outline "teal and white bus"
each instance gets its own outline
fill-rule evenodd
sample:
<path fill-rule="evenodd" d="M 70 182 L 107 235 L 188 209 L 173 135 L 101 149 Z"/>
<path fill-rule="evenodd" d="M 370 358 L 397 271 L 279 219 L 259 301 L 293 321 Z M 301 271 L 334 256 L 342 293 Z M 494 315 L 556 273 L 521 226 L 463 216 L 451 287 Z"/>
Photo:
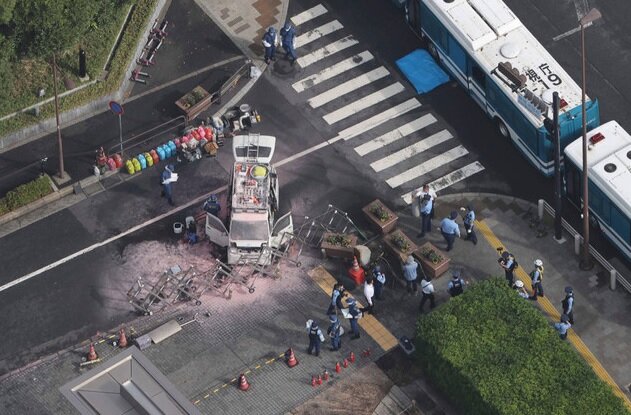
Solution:
<path fill-rule="evenodd" d="M 631 260 L 631 136 L 615 121 L 610 121 L 588 133 L 588 148 L 587 157 L 589 204 L 590 216 L 604 234 L 625 256 Z M 582 141 L 580 137 L 565 148 L 565 157 L 564 176 L 566 197 L 579 208 L 582 206 Z"/>
<path fill-rule="evenodd" d="M 581 135 L 582 129 L 581 104 L 581 89 L 501 0 L 408 0 L 406 7 L 407 21 L 414 31 L 426 40 L 428 50 L 433 56 L 469 93 L 495 123 L 501 135 L 512 140 L 517 147 L 535 167 L 548 177 L 554 173 L 554 145 L 550 134 L 544 125 L 544 120 L 552 117 L 551 111 L 552 95 L 555 90 L 559 93 L 561 105 L 559 121 L 562 148 Z M 595 129 L 600 123 L 598 100 L 586 99 L 587 130 Z"/>

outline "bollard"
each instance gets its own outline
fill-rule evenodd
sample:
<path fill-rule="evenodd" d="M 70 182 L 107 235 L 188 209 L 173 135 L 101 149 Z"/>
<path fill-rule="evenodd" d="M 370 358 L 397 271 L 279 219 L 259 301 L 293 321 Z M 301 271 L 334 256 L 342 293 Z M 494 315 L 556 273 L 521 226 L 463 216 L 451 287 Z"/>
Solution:
<path fill-rule="evenodd" d="M 579 234 L 575 234 L 574 237 L 574 247 L 575 255 L 579 255 L 580 254 L 581 244 L 581 237 Z"/>
<path fill-rule="evenodd" d="M 543 220 L 544 210 L 544 201 L 543 199 L 539 199 L 537 205 L 537 212 L 538 218 L 541 222 Z"/>
<path fill-rule="evenodd" d="M 616 289 L 617 279 L 617 272 L 615 269 L 611 269 L 610 272 L 610 288 L 611 290 L 615 290 Z"/>

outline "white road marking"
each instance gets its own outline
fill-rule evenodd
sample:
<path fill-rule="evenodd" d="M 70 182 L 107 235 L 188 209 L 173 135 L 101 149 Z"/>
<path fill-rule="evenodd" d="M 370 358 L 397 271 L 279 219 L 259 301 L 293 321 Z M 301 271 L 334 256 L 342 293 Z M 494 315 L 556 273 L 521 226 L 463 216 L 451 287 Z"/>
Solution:
<path fill-rule="evenodd" d="M 329 102 L 342 96 L 359 88 L 389 75 L 389 71 L 383 66 L 363 74 L 326 91 L 312 98 L 307 101 L 312 108 L 317 108 Z"/>
<path fill-rule="evenodd" d="M 294 47 L 298 48 L 302 47 L 310 43 L 327 35 L 343 28 L 342 24 L 338 20 L 334 20 L 330 22 L 309 31 L 303 34 L 296 37 Z"/>
<path fill-rule="evenodd" d="M 448 130 L 443 130 L 430 136 L 407 147 L 372 163 L 370 165 L 377 173 L 397 164 L 398 163 L 415 155 L 423 152 L 452 138 L 454 138 Z"/>
<path fill-rule="evenodd" d="M 399 127 L 394 130 L 390 131 L 379 137 L 373 139 L 355 148 L 355 150 L 360 156 L 364 156 L 369 153 L 392 143 L 423 128 L 436 122 L 436 118 L 431 114 L 427 114 L 421 117 Z"/>
<path fill-rule="evenodd" d="M 428 184 L 433 191 L 438 192 L 454 184 L 484 170 L 483 166 L 480 162 L 476 161 L 469 164 L 446 175 L 439 178 Z M 407 205 L 412 204 L 413 196 L 418 190 L 417 188 L 413 191 L 400 196 Z"/>
<path fill-rule="evenodd" d="M 397 82 L 389 86 L 362 98 L 323 116 L 324 120 L 330 125 L 340 121 L 353 115 L 360 111 L 385 100 L 405 90 L 403 85 Z"/>
<path fill-rule="evenodd" d="M 321 4 L 318 5 L 299 14 L 290 18 L 291 22 L 296 26 L 300 25 L 306 22 L 324 14 L 327 13 L 327 9 Z"/>
<path fill-rule="evenodd" d="M 337 136 L 328 141 L 330 142 L 335 142 L 341 139 L 346 141 L 366 132 L 388 120 L 395 118 L 421 106 L 420 102 L 414 98 L 412 98 L 394 107 L 392 107 L 381 113 L 360 122 L 339 132 Z"/>
<path fill-rule="evenodd" d="M 293 84 L 292 87 L 299 93 L 311 87 L 358 66 L 375 58 L 370 52 L 365 51 L 359 54 L 343 60 L 331 66 L 326 68 L 315 74 L 301 80 Z"/>
<path fill-rule="evenodd" d="M 306 55 L 302 56 L 297 59 L 297 63 L 303 68 L 321 60 L 343 50 L 360 43 L 351 36 L 353 35 L 349 35 L 339 40 L 329 44 L 322 48 L 316 50 Z"/>
<path fill-rule="evenodd" d="M 387 179 L 386 182 L 393 188 L 395 188 L 446 164 L 458 158 L 465 156 L 469 152 L 461 145 L 460 145 L 445 152 L 429 160 L 402 173 Z"/>

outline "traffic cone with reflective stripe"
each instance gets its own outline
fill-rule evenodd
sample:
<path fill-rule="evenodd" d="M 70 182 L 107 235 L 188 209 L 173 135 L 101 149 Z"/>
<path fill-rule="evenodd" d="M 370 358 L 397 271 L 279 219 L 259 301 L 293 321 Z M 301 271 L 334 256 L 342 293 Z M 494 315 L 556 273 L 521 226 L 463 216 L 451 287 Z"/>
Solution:
<path fill-rule="evenodd" d="M 341 367 L 339 361 L 337 362 L 336 363 L 335 369 L 336 373 L 340 373 L 341 371 Z"/>
<path fill-rule="evenodd" d="M 87 361 L 93 361 L 98 359 L 98 356 L 95 350 L 94 345 L 92 342 L 90 345 L 89 351 L 87 355 Z"/>
<path fill-rule="evenodd" d="M 286 363 L 291 369 L 299 363 L 296 358 L 292 348 L 289 348 L 285 354 L 287 359 Z"/>
<path fill-rule="evenodd" d="M 348 359 L 345 358 L 343 361 L 343 367 L 346 368 L 348 367 L 349 363 L 348 364 Z"/>
<path fill-rule="evenodd" d="M 350 278 L 354 281 L 356 285 L 360 285 L 364 283 L 365 279 L 365 273 L 364 269 L 359 266 L 356 256 L 353 257 L 353 262 L 352 267 L 348 269 L 348 274 Z"/>
<path fill-rule="evenodd" d="M 244 374 L 240 374 L 238 380 L 239 386 L 238 384 L 239 389 L 243 391 L 247 391 L 248 390 L 250 386 Z"/>
<path fill-rule="evenodd" d="M 317 378 L 317 385 L 322 385 L 322 379 L 321 375 L 318 375 Z"/>
<path fill-rule="evenodd" d="M 121 348 L 126 348 L 128 345 L 124 328 L 121 328 L 119 331 L 119 335 L 118 346 Z"/>
<path fill-rule="evenodd" d="M 349 359 L 350 363 L 354 363 L 356 359 L 354 354 L 355 353 L 351 351 L 349 357 Z"/>
<path fill-rule="evenodd" d="M 325 368 L 323 375 L 323 381 L 325 381 L 325 382 L 329 380 L 329 373 Z"/>
<path fill-rule="evenodd" d="M 315 375 L 313 375 L 312 378 L 311 382 L 311 386 L 314 387 L 318 384 L 317 383 Z"/>

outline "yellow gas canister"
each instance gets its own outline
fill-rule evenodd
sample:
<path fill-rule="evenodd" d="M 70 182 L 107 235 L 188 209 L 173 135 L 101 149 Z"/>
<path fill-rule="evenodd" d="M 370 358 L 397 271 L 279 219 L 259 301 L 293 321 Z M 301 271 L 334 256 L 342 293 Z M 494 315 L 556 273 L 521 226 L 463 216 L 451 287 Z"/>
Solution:
<path fill-rule="evenodd" d="M 140 171 L 142 169 L 140 163 L 137 158 L 138 157 L 136 157 L 132 159 L 133 166 L 135 170 L 136 171 Z"/>
<path fill-rule="evenodd" d="M 131 160 L 127 160 L 125 163 L 125 164 L 128 174 L 132 175 L 134 174 L 136 170 L 135 171 L 134 165 Z"/>
<path fill-rule="evenodd" d="M 150 153 L 149 152 L 143 153 L 146 160 L 147 166 L 149 167 L 153 166 L 153 159 Z"/>

